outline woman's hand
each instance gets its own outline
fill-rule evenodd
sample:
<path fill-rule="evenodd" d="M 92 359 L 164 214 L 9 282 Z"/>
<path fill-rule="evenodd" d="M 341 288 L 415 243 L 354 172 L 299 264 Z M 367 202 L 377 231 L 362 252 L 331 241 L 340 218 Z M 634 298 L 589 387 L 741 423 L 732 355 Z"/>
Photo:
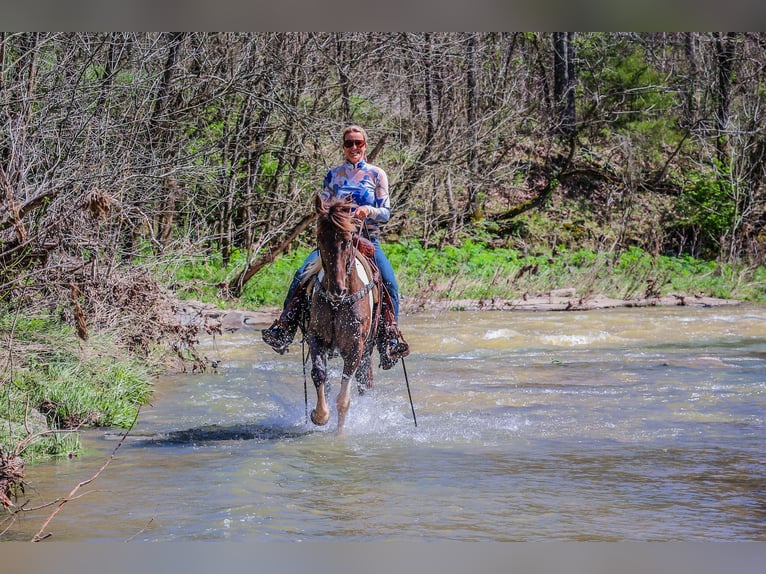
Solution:
<path fill-rule="evenodd" d="M 360 206 L 355 209 L 353 215 L 355 219 L 363 220 L 369 216 L 370 210 L 369 206 Z"/>

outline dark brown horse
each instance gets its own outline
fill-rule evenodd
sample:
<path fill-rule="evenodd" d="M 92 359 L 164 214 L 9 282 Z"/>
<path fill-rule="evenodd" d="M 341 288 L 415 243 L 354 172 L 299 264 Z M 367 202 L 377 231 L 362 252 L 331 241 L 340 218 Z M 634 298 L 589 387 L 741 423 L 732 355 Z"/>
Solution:
<path fill-rule="evenodd" d="M 326 399 L 327 360 L 337 352 L 343 360 L 341 387 L 336 400 L 338 415 L 338 433 L 342 432 L 350 401 L 350 381 L 354 376 L 360 391 L 372 387 L 373 374 L 371 361 L 377 325 L 374 295 L 378 287 L 373 277 L 368 277 L 358 260 L 359 237 L 356 233 L 358 224 L 351 214 L 354 204 L 347 200 L 333 199 L 323 203 L 318 195 L 314 204 L 318 215 L 317 228 L 317 240 L 320 257 L 316 265 L 321 261 L 321 272 L 316 280 L 311 299 L 311 314 L 307 331 L 307 339 L 312 362 L 311 376 L 317 391 L 317 403 L 311 414 L 311 421 L 318 425 L 327 424 L 330 414 Z M 309 274 L 318 270 L 308 268 Z"/>

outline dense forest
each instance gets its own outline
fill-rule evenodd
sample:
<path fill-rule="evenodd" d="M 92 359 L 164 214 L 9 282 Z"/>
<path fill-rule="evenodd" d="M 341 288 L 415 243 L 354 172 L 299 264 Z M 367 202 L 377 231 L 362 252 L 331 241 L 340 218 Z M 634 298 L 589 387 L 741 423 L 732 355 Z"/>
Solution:
<path fill-rule="evenodd" d="M 588 220 L 560 220 L 562 235 L 548 240 L 613 250 L 636 245 L 650 252 L 763 263 L 765 246 L 766 35 L 759 33 L 198 33 L 5 33 L 0 34 L 0 170 L 3 198 L 0 214 L 0 288 L 6 299 L 32 283 L 77 270 L 104 274 L 139 257 L 168 253 L 218 251 L 225 264 L 235 248 L 259 257 L 304 230 L 310 203 L 327 168 L 339 160 L 338 137 L 344 123 L 360 123 L 369 130 L 371 157 L 388 171 L 395 215 L 388 229 L 389 236 L 415 238 L 425 245 L 443 245 L 486 233 L 495 245 L 519 245 L 530 240 L 516 218 L 529 209 L 545 213 L 553 194 L 563 194 Z"/>
<path fill-rule="evenodd" d="M 176 352 L 191 352 L 199 328 L 167 315 L 180 266 L 216 260 L 227 272 L 215 288 L 235 303 L 248 280 L 286 253 L 311 244 L 312 201 L 328 168 L 341 161 L 340 135 L 345 124 L 361 124 L 369 131 L 369 159 L 388 171 L 393 215 L 383 239 L 413 249 L 447 250 L 467 244 L 528 254 L 583 250 L 614 255 L 639 252 L 650 257 L 688 257 L 746 269 L 762 268 L 766 257 L 766 33 L 534 33 L 73 33 L 1 32 L 0 45 L 0 331 L 3 346 L 0 399 L 9 412 L 24 401 L 57 424 L 124 424 L 131 416 L 117 409 L 111 419 L 102 405 L 72 416 L 45 397 L 30 398 L 42 365 L 46 381 L 62 355 L 80 364 L 86 354 L 107 359 L 120 344 L 147 357 L 162 336 L 169 336 Z M 52 321 L 71 326 L 81 346 L 43 335 Z M 0 419 L 24 420 L 25 431 L 3 424 L 10 434 L 29 437 L 29 408 L 0 414 Z M 99 347 L 92 335 L 111 328 L 118 338 Z M 96 379 L 112 367 L 97 364 L 90 369 Z M 0 449 L 0 465 L 12 459 Z"/>

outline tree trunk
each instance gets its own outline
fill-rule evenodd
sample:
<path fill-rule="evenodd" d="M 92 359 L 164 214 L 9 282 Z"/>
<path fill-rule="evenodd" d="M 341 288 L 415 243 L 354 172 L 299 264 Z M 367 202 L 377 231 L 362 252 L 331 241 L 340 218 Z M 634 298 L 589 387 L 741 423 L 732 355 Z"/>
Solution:
<path fill-rule="evenodd" d="M 173 233 L 175 228 L 176 200 L 178 193 L 178 184 L 172 176 L 166 178 L 164 187 L 167 193 L 162 202 L 159 220 L 158 239 L 164 249 L 169 247 L 173 239 Z"/>
<path fill-rule="evenodd" d="M 435 121 L 432 97 L 433 83 L 433 77 L 432 56 L 431 51 L 432 41 L 430 33 L 425 33 L 425 40 L 424 75 L 424 92 L 426 115 L 426 144 L 429 145 L 433 140 L 435 133 Z"/>
<path fill-rule="evenodd" d="M 466 60 L 467 64 L 466 75 L 467 96 L 466 109 L 466 116 L 468 132 L 468 195 L 466 209 L 466 216 L 474 221 L 480 219 L 480 214 L 478 198 L 479 182 L 479 127 L 478 114 L 479 110 L 477 57 L 477 33 L 470 33 L 467 39 L 466 48 Z"/>
<path fill-rule="evenodd" d="M 554 91 L 554 104 L 558 119 L 558 131 L 567 136 L 571 136 L 574 130 L 576 121 L 575 98 L 575 60 L 574 33 L 568 32 L 558 32 L 554 35 Z"/>
<path fill-rule="evenodd" d="M 335 39 L 336 51 L 336 66 L 338 75 L 341 94 L 341 105 L 342 115 L 346 124 L 351 123 L 350 98 L 350 79 L 347 68 L 347 50 L 341 37 L 341 34 L 337 34 Z"/>
<path fill-rule="evenodd" d="M 229 294 L 234 297 L 239 297 L 246 282 L 250 280 L 258 271 L 275 260 L 277 256 L 284 252 L 297 237 L 310 225 L 316 221 L 317 217 L 317 213 L 312 213 L 307 215 L 297 224 L 283 241 L 264 256 L 251 263 L 228 284 Z"/>
<path fill-rule="evenodd" d="M 736 48 L 734 40 L 737 33 L 728 32 L 724 39 L 719 32 L 714 33 L 718 76 L 716 96 L 717 96 L 717 104 L 715 117 L 717 133 L 716 145 L 720 162 L 725 164 L 727 156 L 727 145 L 728 139 L 726 132 L 729 121 L 729 111 L 731 92 L 731 85 L 733 77 L 733 70 Z"/>
<path fill-rule="evenodd" d="M 684 108 L 684 121 L 685 125 L 690 127 L 695 125 L 698 109 L 696 93 L 698 70 L 696 54 L 696 34 L 693 32 L 688 32 L 684 34 L 684 51 L 689 71 L 687 80 L 684 86 L 685 95 Z"/>

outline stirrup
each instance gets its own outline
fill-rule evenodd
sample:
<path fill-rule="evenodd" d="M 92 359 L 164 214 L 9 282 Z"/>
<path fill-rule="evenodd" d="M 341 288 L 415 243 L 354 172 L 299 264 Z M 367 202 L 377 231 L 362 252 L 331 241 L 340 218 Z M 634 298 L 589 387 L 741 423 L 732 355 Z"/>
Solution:
<path fill-rule="evenodd" d="M 379 367 L 384 370 L 390 370 L 396 363 L 398 359 L 394 359 L 390 358 L 384 353 L 380 353 L 380 360 Z"/>
<path fill-rule="evenodd" d="M 389 342 L 389 355 L 396 360 L 397 359 L 405 357 L 409 355 L 410 353 L 409 345 L 406 340 L 402 336 L 401 340 L 397 339 L 399 338 L 393 339 Z"/>

